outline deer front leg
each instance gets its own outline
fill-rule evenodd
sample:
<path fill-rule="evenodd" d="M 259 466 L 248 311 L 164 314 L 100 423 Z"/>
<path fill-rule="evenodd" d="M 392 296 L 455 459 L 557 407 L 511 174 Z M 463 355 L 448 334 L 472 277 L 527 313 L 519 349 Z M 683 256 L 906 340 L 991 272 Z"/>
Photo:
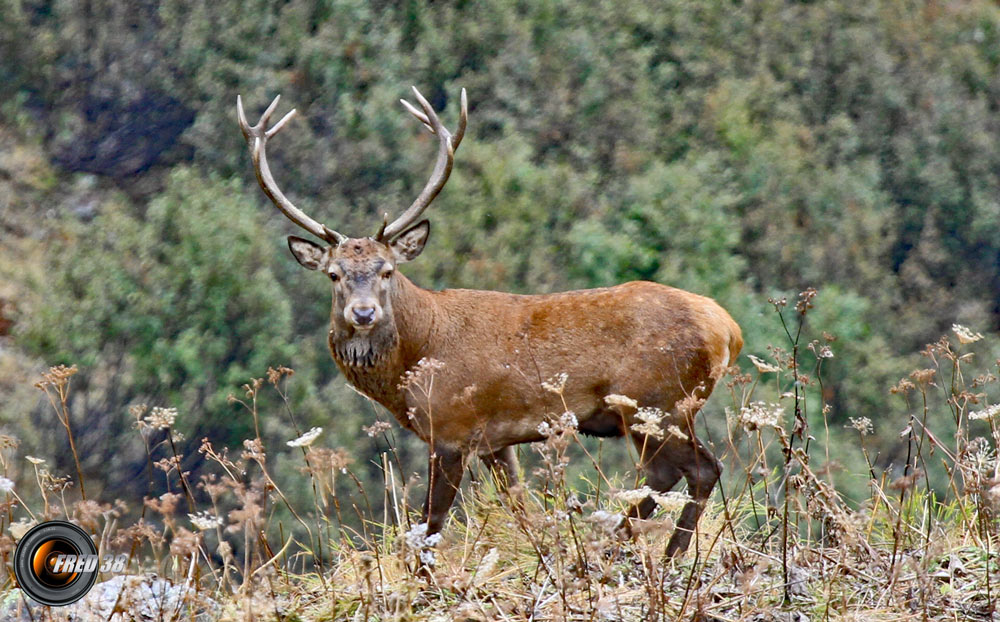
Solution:
<path fill-rule="evenodd" d="M 428 490 L 424 513 L 424 519 L 427 525 L 427 534 L 431 535 L 441 531 L 462 480 L 464 456 L 461 451 L 438 445 L 430 448 Z"/>

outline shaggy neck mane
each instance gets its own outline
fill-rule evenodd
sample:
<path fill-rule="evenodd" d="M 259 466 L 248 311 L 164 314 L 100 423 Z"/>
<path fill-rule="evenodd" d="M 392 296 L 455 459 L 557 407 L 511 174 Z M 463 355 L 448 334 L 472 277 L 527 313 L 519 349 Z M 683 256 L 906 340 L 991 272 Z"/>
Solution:
<path fill-rule="evenodd" d="M 342 364 L 354 367 L 373 367 L 387 360 L 398 343 L 398 337 L 394 324 L 385 321 L 382 325 L 366 333 L 362 333 L 355 331 L 353 335 L 339 335 L 330 341 L 334 356 Z"/>
<path fill-rule="evenodd" d="M 416 337 L 416 341 L 411 343 L 422 344 L 428 335 L 432 314 L 428 292 L 415 285 L 401 274 L 397 274 L 390 296 L 392 310 L 375 328 L 367 332 L 356 331 L 336 317 L 331 329 L 329 343 L 334 357 L 342 366 L 354 368 L 376 368 L 386 366 L 394 367 L 407 362 L 393 356 L 399 350 L 401 329 L 405 333 L 404 338 Z M 401 321 L 397 326 L 396 317 Z M 398 370 L 385 370 L 391 373 Z"/>

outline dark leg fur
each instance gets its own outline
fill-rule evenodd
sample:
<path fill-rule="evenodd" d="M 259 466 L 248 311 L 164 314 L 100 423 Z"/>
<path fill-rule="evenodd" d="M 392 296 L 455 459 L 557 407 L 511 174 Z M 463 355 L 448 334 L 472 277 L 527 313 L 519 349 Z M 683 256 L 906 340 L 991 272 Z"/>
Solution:
<path fill-rule="evenodd" d="M 659 492 L 669 491 L 683 476 L 687 481 L 689 493 L 693 500 L 685 505 L 667 547 L 667 556 L 675 556 L 684 552 L 688 547 L 697 522 L 722 472 L 722 464 L 694 437 L 687 441 L 671 438 L 661 442 L 634 434 L 633 439 L 643 457 L 641 465 L 646 474 L 647 485 Z M 655 503 L 650 497 L 633 507 L 629 514 L 629 518 L 646 518 L 655 508 Z M 646 445 L 643 452 L 644 441 Z"/>
<path fill-rule="evenodd" d="M 674 465 L 669 447 L 662 447 L 664 442 L 651 438 L 647 441 L 645 436 L 638 434 L 633 434 L 633 441 L 640 454 L 640 467 L 645 473 L 647 486 L 659 492 L 666 492 L 673 488 L 682 476 L 682 472 Z M 654 511 L 656 504 L 652 498 L 648 497 L 633 507 L 628 514 L 629 518 L 645 519 Z"/>
<path fill-rule="evenodd" d="M 439 532 L 443 526 L 461 483 L 463 472 L 463 454 L 459 451 L 439 446 L 431 449 L 429 464 L 429 474 L 428 493 L 424 513 L 428 535 Z"/>
<path fill-rule="evenodd" d="M 518 484 L 519 478 L 519 469 L 515 446 L 508 446 L 487 456 L 482 457 L 483 462 L 489 467 L 496 481 L 499 491 L 503 492 Z"/>
<path fill-rule="evenodd" d="M 603 437 L 619 437 L 624 435 L 625 431 L 624 427 L 625 423 L 621 414 L 617 410 L 611 409 L 601 409 L 579 422 L 579 431 L 590 436 Z"/>
<path fill-rule="evenodd" d="M 690 452 L 691 460 L 681 467 L 688 485 L 689 493 L 694 499 L 685 505 L 669 543 L 666 552 L 668 556 L 676 556 L 684 552 L 689 544 L 698 520 L 722 472 L 722 465 L 695 437 L 691 442 L 685 443 Z"/>

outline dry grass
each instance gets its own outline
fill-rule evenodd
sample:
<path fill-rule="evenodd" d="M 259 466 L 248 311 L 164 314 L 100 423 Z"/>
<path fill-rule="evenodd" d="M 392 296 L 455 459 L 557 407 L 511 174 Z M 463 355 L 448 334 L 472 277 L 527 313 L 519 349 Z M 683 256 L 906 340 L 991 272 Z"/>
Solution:
<path fill-rule="evenodd" d="M 716 392 L 728 393 L 726 436 L 714 444 L 728 471 L 724 484 L 701 520 L 690 550 L 679 560 L 664 557 L 682 495 L 664 495 L 653 519 L 635 524 L 633 538 L 624 538 L 616 524 L 643 484 L 608 476 L 577 434 L 574 417 L 552 415 L 547 440 L 524 449 L 531 457 L 525 484 L 505 493 L 480 473 L 465 491 L 440 542 L 423 536 L 408 492 L 423 483 L 404 480 L 392 451 L 381 455 L 385 503 L 373 504 L 345 451 L 322 447 L 324 437 L 302 430 L 290 446 L 266 447 L 259 433 L 238 449 L 224 450 L 205 440 L 199 452 L 208 465 L 199 482 L 179 470 L 173 411 L 136 406 L 137 442 L 144 443 L 153 468 L 173 492 L 144 502 L 139 520 L 120 524 L 128 508 L 83 497 L 84 481 L 73 487 L 32 458 L 34 481 L 1 482 L 0 525 L 6 590 L 13 595 L 10 561 L 15 538 L 33 519 L 70 518 L 95 534 L 101 551 L 130 553 L 130 574 L 158 573 L 186 594 L 162 619 L 272 620 L 898 620 L 993 620 L 1000 576 L 997 553 L 1000 471 L 996 449 L 1000 436 L 1000 411 L 988 395 L 997 381 L 996 369 L 975 371 L 971 349 L 980 337 L 961 327 L 923 351 L 927 364 L 891 389 L 906 405 L 911 416 L 898 439 L 906 459 L 892 467 L 878 466 L 868 452 L 873 423 L 860 416 L 849 420 L 858 440 L 854 455 L 837 457 L 840 462 L 867 461 L 869 498 L 849 504 L 834 485 L 837 463 L 818 439 L 829 438 L 830 409 L 819 399 L 823 364 L 833 353 L 830 339 L 799 343 L 816 292 L 806 291 L 792 310 L 779 300 L 774 309 L 787 329 L 788 343 L 753 361 L 756 371 L 747 375 L 734 368 Z M 280 368 L 246 384 L 239 399 L 257 423 L 274 414 L 257 412 L 258 393 L 272 389 L 282 398 L 292 370 Z M 295 459 L 312 486 L 309 502 L 298 508 L 274 476 L 273 463 Z M 53 368 L 40 383 L 70 438 L 73 428 L 64 404 L 74 369 Z M 6 475 L 20 456 L 15 438 L 1 437 L 0 468 Z M 593 462 L 590 482 L 582 485 L 567 474 L 573 461 Z M 64 619 L 69 610 L 38 610 L 45 618 Z M 375 425 L 368 432 L 384 434 L 385 425 Z M 28 489 L 38 503 L 25 504 Z"/>

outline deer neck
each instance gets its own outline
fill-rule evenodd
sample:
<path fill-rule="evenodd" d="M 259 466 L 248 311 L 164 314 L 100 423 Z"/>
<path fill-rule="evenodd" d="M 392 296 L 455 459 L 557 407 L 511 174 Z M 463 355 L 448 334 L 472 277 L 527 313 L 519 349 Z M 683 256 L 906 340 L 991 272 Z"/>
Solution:
<path fill-rule="evenodd" d="M 402 395 L 398 388 L 402 374 L 419 360 L 433 325 L 434 303 L 431 292 L 421 288 L 397 272 L 390 295 L 391 310 L 375 328 L 367 332 L 356 331 L 333 318 L 329 335 L 329 347 L 336 363 L 346 378 L 356 389 L 380 403 L 397 415 L 405 413 Z"/>

